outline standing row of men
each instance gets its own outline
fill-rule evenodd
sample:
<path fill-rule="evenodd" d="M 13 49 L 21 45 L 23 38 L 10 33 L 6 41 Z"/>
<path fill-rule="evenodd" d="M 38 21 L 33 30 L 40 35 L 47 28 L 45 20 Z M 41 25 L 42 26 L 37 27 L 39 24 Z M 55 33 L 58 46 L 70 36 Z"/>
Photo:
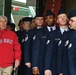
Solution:
<path fill-rule="evenodd" d="M 53 55 L 52 56 L 54 58 L 50 59 L 52 58 L 47 56 L 50 55 L 51 56 L 51 54 L 50 53 L 52 50 L 50 52 L 48 51 L 50 50 L 50 46 L 48 46 L 48 43 L 52 42 L 48 40 L 50 40 L 57 39 L 59 39 L 55 41 L 57 42 L 56 45 L 57 47 L 57 44 L 60 39 L 60 38 L 62 35 L 65 29 L 67 31 L 69 30 L 67 26 L 67 20 L 68 22 L 67 15 L 66 16 L 65 12 L 61 11 L 59 11 L 58 15 L 57 20 L 60 26 L 60 28 L 56 27 L 55 22 L 55 17 L 53 13 L 49 10 L 48 10 L 46 14 L 46 20 L 47 26 L 45 27 L 43 27 L 43 23 L 44 19 L 42 14 L 40 14 L 36 15 L 35 20 L 35 24 L 37 25 L 36 28 L 33 29 L 28 31 L 28 33 L 25 33 L 25 38 L 21 40 L 23 40 L 25 41 L 21 43 L 23 43 L 23 55 L 24 61 L 25 67 L 26 65 L 25 71 L 28 71 L 27 73 L 25 72 L 25 75 L 32 75 L 32 70 L 33 72 L 33 74 L 37 74 L 44 75 L 44 69 L 45 71 L 45 75 L 48 73 L 48 69 L 49 69 L 50 71 L 52 66 L 52 70 L 53 73 L 57 74 L 56 70 L 57 71 L 55 67 L 57 67 L 56 64 L 56 60 L 57 60 L 56 58 L 56 53 L 57 55 L 56 50 L 55 48 L 54 53 L 54 55 Z M 51 63 L 49 63 L 50 61 L 51 59 L 52 61 L 52 65 L 53 66 L 50 65 Z M 56 30 L 55 32 L 51 32 L 55 30 Z M 46 63 L 47 58 L 48 60 Z M 49 52 L 49 54 L 47 53 Z M 52 51 L 52 55 L 53 53 Z M 54 65 L 53 63 L 54 61 Z M 33 70 L 32 68 L 33 66 Z M 49 66 L 50 68 L 48 68 Z"/>
<path fill-rule="evenodd" d="M 65 45 L 67 41 L 68 40 L 73 42 L 74 39 L 75 39 L 75 33 L 74 36 L 69 36 L 71 35 L 70 31 L 71 32 L 70 26 L 68 24 L 68 19 L 67 15 L 64 11 L 60 10 L 57 15 L 57 22 L 59 26 L 58 28 L 55 24 L 55 18 L 54 14 L 50 11 L 48 10 L 46 14 L 46 23 L 47 23 L 46 27 L 41 26 L 43 25 L 43 16 L 41 16 L 41 14 L 36 16 L 35 18 L 35 22 L 37 26 L 35 29 L 28 31 L 28 33 L 26 35 L 24 43 L 24 61 L 25 65 L 29 68 L 31 68 L 31 73 L 30 75 L 32 75 L 32 71 L 34 75 L 40 74 L 38 75 L 45 75 L 43 74 L 48 75 L 75 75 L 75 65 L 70 67 L 71 66 L 67 64 L 76 64 L 75 62 L 71 62 L 72 57 L 69 57 L 70 52 L 68 50 L 68 45 L 66 48 Z M 70 18 L 76 16 L 76 12 L 75 11 L 71 11 L 72 13 L 70 14 Z M 71 27 L 73 30 L 72 26 L 73 27 L 71 23 L 70 23 L 72 20 L 71 18 L 69 23 L 71 26 Z M 72 44 L 67 44 L 70 46 L 72 46 Z M 76 32 L 74 30 L 72 31 Z M 71 58 L 70 59 L 70 60 L 67 59 Z M 69 69 L 68 67 L 69 67 L 71 68 Z M 70 38 L 73 37 L 74 37 L 74 38 Z M 28 75 L 30 74 L 26 74 Z M 75 44 L 75 41 L 74 42 Z"/>
<path fill-rule="evenodd" d="M 75 31 L 76 29 L 76 10 L 71 10 L 70 13 L 70 18 L 69 22 L 70 26 L 68 26 L 68 19 L 67 15 L 64 11 L 60 10 L 57 15 L 57 18 L 54 17 L 56 16 L 49 10 L 47 10 L 45 21 L 46 21 L 46 27 L 43 27 L 44 18 L 42 14 L 40 14 L 36 15 L 35 20 L 36 27 L 35 28 L 30 30 L 30 23 L 25 21 L 27 20 L 26 18 L 22 18 L 21 21 L 21 26 L 22 24 L 24 28 L 24 32 L 23 30 L 17 32 L 16 31 L 17 35 L 13 32 L 9 30 L 6 29 L 7 23 L 7 18 L 3 16 L 0 17 L 0 75 L 11 75 L 13 68 L 14 58 L 15 60 L 15 66 L 18 67 L 19 66 L 19 72 L 18 75 L 23 75 L 21 74 L 28 75 L 47 75 L 75 75 L 76 73 L 76 60 L 75 55 L 76 57 L 76 53 L 75 49 L 76 49 L 75 43 L 76 35 Z M 55 24 L 55 18 L 57 22 L 58 24 L 58 28 Z M 21 55 L 21 50 L 22 49 L 22 58 Z M 21 49 L 19 48 L 21 43 Z M 18 39 L 20 43 L 18 43 Z M 21 61 L 21 65 L 20 63 L 20 59 Z M 17 40 L 17 36 L 19 37 L 18 38 Z M 19 34 L 20 33 L 22 34 Z"/>

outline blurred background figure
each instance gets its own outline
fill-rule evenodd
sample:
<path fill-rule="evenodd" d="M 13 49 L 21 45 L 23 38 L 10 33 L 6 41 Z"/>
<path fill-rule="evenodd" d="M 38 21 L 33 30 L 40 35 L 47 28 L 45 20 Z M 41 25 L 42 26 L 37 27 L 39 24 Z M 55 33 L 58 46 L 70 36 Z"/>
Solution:
<path fill-rule="evenodd" d="M 35 22 L 35 18 L 33 18 L 32 21 L 31 27 L 32 29 L 37 27 Z"/>
<path fill-rule="evenodd" d="M 15 24 L 10 22 L 8 22 L 7 25 L 7 29 L 15 32 Z"/>
<path fill-rule="evenodd" d="M 22 24 L 23 30 L 29 31 L 27 30 L 31 29 L 31 24 L 32 18 L 30 17 L 25 17 L 23 18 L 22 19 Z"/>
<path fill-rule="evenodd" d="M 16 33 L 17 34 L 19 43 L 21 44 L 23 32 L 22 21 L 22 19 L 20 19 L 18 24 L 19 28 L 18 32 L 17 30 Z"/>
<path fill-rule="evenodd" d="M 23 30 L 22 23 L 22 19 L 20 19 L 18 24 L 19 28 L 19 32 L 21 30 Z"/>

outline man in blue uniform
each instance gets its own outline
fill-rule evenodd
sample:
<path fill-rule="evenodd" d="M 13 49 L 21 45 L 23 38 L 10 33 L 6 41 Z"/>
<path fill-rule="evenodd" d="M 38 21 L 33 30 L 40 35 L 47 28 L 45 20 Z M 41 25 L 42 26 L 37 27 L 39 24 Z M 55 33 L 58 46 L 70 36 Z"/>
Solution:
<path fill-rule="evenodd" d="M 42 14 L 39 13 L 35 16 L 35 20 L 36 28 L 33 29 L 28 31 L 29 32 L 25 35 L 28 37 L 25 37 L 24 42 L 24 58 L 25 66 L 27 66 L 28 74 L 26 75 L 32 75 L 32 55 L 33 49 L 32 51 L 33 41 L 35 37 L 38 33 L 38 32 L 42 32 L 39 30 L 42 30 L 44 18 Z"/>
<path fill-rule="evenodd" d="M 20 23 L 22 27 L 22 30 L 15 32 L 17 33 L 20 44 L 21 44 L 22 56 L 21 62 L 18 70 L 19 70 L 18 73 L 18 75 L 23 75 L 21 74 L 26 75 L 27 75 L 27 68 L 24 63 L 24 38 L 28 36 L 25 35 L 29 32 L 27 31 L 30 30 L 31 26 L 31 22 L 32 18 L 30 17 L 24 17 L 19 21 L 22 23 Z"/>
<path fill-rule="evenodd" d="M 48 36 L 49 34 L 49 33 L 57 28 L 55 24 L 55 15 L 53 14 L 54 13 L 49 10 L 47 10 L 45 18 L 46 23 L 45 30 L 47 33 Z"/>
<path fill-rule="evenodd" d="M 21 19 L 20 20 L 18 25 L 20 30 L 16 31 L 17 37 L 18 35 L 18 39 L 21 45 L 23 37 L 25 31 L 29 31 L 27 30 L 31 29 L 31 24 L 32 18 L 30 17 L 24 17 Z"/>
<path fill-rule="evenodd" d="M 70 20 L 69 19 L 70 28 L 71 30 L 65 34 L 61 41 L 62 41 L 61 45 L 59 47 L 59 52 L 60 50 L 59 57 L 61 57 L 62 61 L 61 59 L 62 71 L 63 75 L 75 75 L 76 73 L 76 49 L 75 51 L 76 47 L 76 9 L 74 9 L 69 12 Z M 65 64 L 65 68 L 64 66 Z M 68 70 L 68 74 L 67 72 Z M 59 59 L 60 61 L 60 58 Z M 69 61 L 66 61 L 67 60 Z M 66 67 L 67 66 L 69 67 Z"/>
<path fill-rule="evenodd" d="M 72 10 L 69 12 L 70 19 L 69 24 L 70 24 L 70 28 L 74 30 L 71 31 L 70 39 L 70 43 L 68 47 L 68 53 L 69 67 L 69 75 L 75 75 L 76 73 L 76 9 Z"/>
<path fill-rule="evenodd" d="M 44 75 L 44 63 L 46 48 L 46 44 L 47 38 L 49 35 L 51 31 L 56 29 L 56 26 L 54 25 L 55 19 L 55 17 L 53 13 L 49 10 L 48 10 L 46 14 L 46 18 L 47 26 L 43 28 L 42 29 L 40 33 L 36 35 L 36 36 L 33 42 L 33 55 L 32 53 L 33 57 L 33 61 L 32 59 L 33 63 L 32 61 L 33 67 L 33 74 L 37 74 Z M 51 27 L 52 29 L 53 30 L 50 29 Z"/>
<path fill-rule="evenodd" d="M 57 55 L 58 47 L 58 43 L 60 40 L 60 39 L 63 35 L 64 31 L 68 31 L 69 30 L 67 25 L 68 19 L 66 13 L 64 11 L 60 10 L 58 13 L 57 18 L 57 23 L 59 24 L 59 28 L 52 32 L 48 38 L 46 45 L 47 44 L 45 59 L 45 75 L 57 75 Z"/>

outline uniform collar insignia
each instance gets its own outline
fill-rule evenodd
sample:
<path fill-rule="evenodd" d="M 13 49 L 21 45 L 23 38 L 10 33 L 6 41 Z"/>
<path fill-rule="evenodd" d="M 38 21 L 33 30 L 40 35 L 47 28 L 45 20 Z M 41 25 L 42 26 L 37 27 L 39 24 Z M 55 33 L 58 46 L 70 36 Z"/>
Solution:
<path fill-rule="evenodd" d="M 61 39 L 58 44 L 59 47 L 62 42 Z"/>
<path fill-rule="evenodd" d="M 49 41 L 48 39 L 46 44 L 49 44 L 50 43 L 50 39 Z"/>
<path fill-rule="evenodd" d="M 70 43 L 68 47 L 69 50 L 72 46 L 72 43 Z"/>
<path fill-rule="evenodd" d="M 64 46 L 67 46 L 69 44 L 69 40 L 66 41 Z"/>

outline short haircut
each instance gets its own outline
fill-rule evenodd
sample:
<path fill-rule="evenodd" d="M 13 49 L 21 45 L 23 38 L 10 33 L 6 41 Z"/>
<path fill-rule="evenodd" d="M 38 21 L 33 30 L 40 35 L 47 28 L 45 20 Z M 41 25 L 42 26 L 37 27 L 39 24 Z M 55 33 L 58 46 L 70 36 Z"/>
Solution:
<path fill-rule="evenodd" d="M 5 18 L 6 21 L 8 21 L 8 20 L 6 16 L 0 16 L 0 18 Z"/>

